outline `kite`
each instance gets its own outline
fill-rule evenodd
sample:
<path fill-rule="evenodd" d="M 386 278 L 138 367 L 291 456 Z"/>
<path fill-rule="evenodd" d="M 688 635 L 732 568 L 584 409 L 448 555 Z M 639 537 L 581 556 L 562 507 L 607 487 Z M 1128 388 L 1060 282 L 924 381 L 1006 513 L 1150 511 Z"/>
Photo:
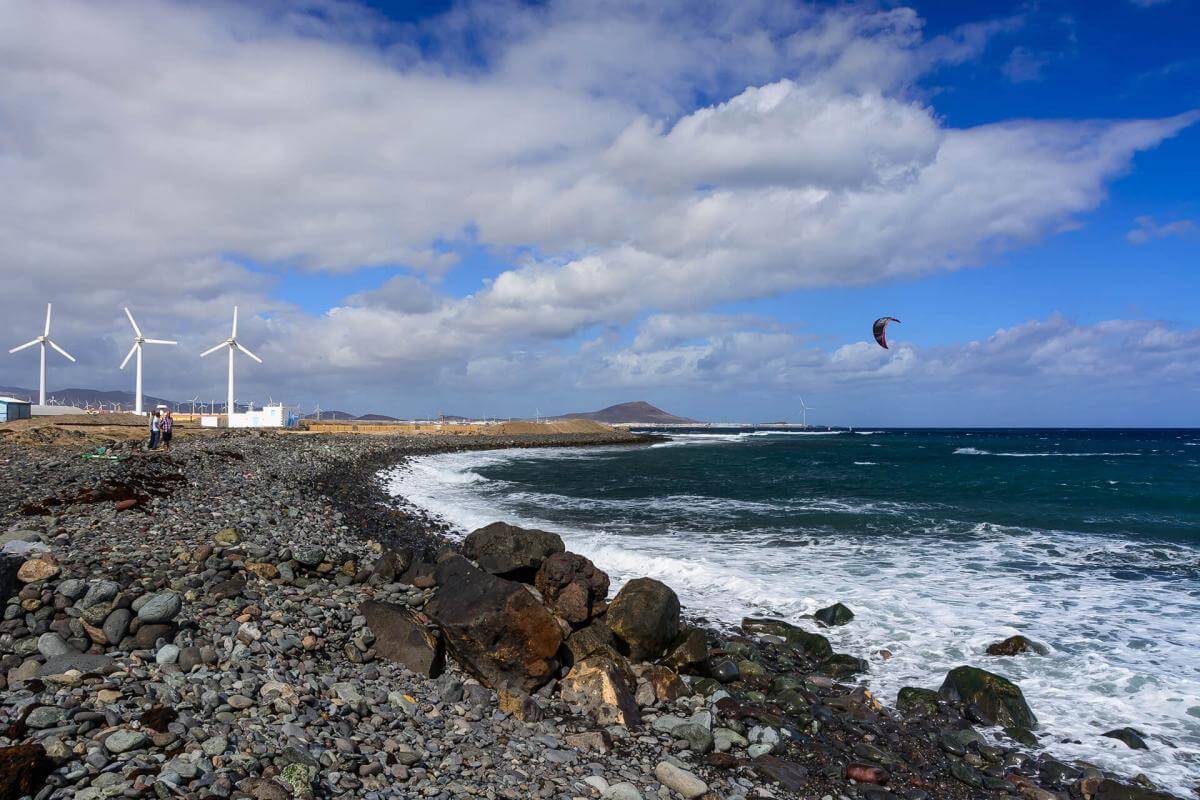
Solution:
<path fill-rule="evenodd" d="M 874 322 L 873 327 L 873 335 L 878 344 L 884 349 L 888 349 L 886 337 L 886 328 L 890 322 L 900 323 L 900 320 L 893 317 L 881 317 Z"/>

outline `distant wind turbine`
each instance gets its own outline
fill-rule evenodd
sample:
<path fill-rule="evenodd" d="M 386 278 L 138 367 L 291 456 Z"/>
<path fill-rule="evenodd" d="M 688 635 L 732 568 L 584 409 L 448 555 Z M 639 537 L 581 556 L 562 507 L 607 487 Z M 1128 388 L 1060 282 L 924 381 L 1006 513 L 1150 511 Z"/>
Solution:
<path fill-rule="evenodd" d="M 234 308 L 232 328 L 230 337 L 201 354 L 201 358 L 211 354 L 224 347 L 228 347 L 227 413 L 235 413 L 234 394 L 234 352 L 239 350 L 257 362 L 261 364 L 262 360 L 237 341 L 236 336 L 237 332 L 238 310 L 236 305 Z"/>
<path fill-rule="evenodd" d="M 805 403 L 802 397 L 800 397 L 800 403 L 802 411 L 802 426 L 807 429 L 807 411 L 811 409 Z"/>
<path fill-rule="evenodd" d="M 51 306 L 48 302 L 45 322 L 44 333 L 33 340 L 9 350 L 10 354 L 40 344 L 39 405 L 47 405 L 46 386 L 46 349 L 48 345 L 72 362 L 77 360 L 49 338 L 51 321 Z"/>
<path fill-rule="evenodd" d="M 136 355 L 136 374 L 135 405 L 134 413 L 143 414 L 142 344 L 153 344 L 176 345 L 176 341 L 168 340 L 152 339 L 144 337 L 127 306 L 124 310 L 134 331 L 135 335 L 131 349 L 120 365 L 120 369 L 124 369 L 130 359 Z"/>

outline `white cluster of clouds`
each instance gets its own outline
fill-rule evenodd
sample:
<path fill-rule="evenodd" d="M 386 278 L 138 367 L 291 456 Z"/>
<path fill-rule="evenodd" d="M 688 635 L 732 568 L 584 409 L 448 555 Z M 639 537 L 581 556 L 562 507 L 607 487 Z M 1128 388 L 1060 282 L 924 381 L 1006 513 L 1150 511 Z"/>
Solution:
<path fill-rule="evenodd" d="M 247 338 L 267 360 L 260 383 L 332 393 L 349 382 L 374 381 L 381 397 L 398 386 L 525 387 L 514 371 L 560 381 L 565 363 L 595 364 L 579 385 L 631 385 L 637 378 L 705 368 L 767 372 L 761 362 L 780 365 L 769 381 L 780 384 L 799 371 L 875 379 L 933 366 L 901 349 L 888 358 L 852 348 L 797 358 L 793 334 L 705 314 L 713 306 L 811 287 L 866 284 L 976 265 L 993 254 L 1070 227 L 1104 199 L 1106 183 L 1129 169 L 1132 157 L 1193 123 L 1195 115 L 1109 122 L 1014 121 L 952 129 L 939 118 L 916 82 L 940 65 L 962 63 L 1023 23 L 1019 17 L 983 21 L 931 38 L 912 9 L 849 5 L 814 7 L 769 2 L 628 4 L 557 0 L 536 6 L 470 2 L 422 24 L 400 29 L 365 9 L 332 0 L 295 4 L 0 0 L 0 241 L 6 290 L 0 298 L 0 335 L 22 342 L 40 303 L 55 298 L 84 355 L 104 364 L 126 348 L 120 305 L 132 304 L 162 332 L 195 347 L 222 337 L 231 304 L 242 303 Z M 349 273 L 374 264 L 408 269 L 379 289 L 328 297 L 328 312 L 314 315 L 277 298 L 277 281 L 299 272 Z M 466 246 L 485 249 L 510 264 L 463 298 L 438 288 Z M 177 394 L 191 393 L 194 368 L 175 363 L 167 377 Z M 620 330 L 649 314 L 631 347 L 620 349 Z M 111 372 L 80 372 L 96 385 L 112 386 Z M 701 334 L 705 344 L 671 344 Z M 0 373 L 19 383 L 11 361 Z"/>

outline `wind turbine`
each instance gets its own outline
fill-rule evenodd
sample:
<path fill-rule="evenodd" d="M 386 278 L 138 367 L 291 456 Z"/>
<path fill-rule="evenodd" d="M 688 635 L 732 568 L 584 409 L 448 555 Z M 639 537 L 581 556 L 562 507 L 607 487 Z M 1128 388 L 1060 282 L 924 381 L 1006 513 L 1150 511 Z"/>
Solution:
<path fill-rule="evenodd" d="M 257 362 L 261 364 L 262 360 L 242 345 L 236 341 L 238 312 L 236 305 L 234 308 L 232 328 L 230 337 L 201 354 L 204 357 L 217 351 L 223 347 L 228 347 L 228 374 L 227 397 L 227 413 L 231 414 L 235 412 L 234 397 L 234 352 L 239 350 Z"/>
<path fill-rule="evenodd" d="M 802 411 L 802 426 L 807 429 L 807 411 L 811 409 L 805 403 L 802 397 L 800 397 L 800 403 Z"/>
<path fill-rule="evenodd" d="M 13 348 L 8 351 L 14 353 L 32 346 L 40 344 L 39 405 L 47 405 L 46 386 L 46 349 L 47 345 L 51 347 L 72 362 L 77 360 L 49 338 L 51 319 L 51 304 L 48 303 L 44 331 L 42 335 L 29 342 Z"/>
<path fill-rule="evenodd" d="M 129 309 L 125 306 L 124 310 L 129 320 L 135 334 L 132 347 L 119 368 L 123 370 L 131 358 L 136 354 L 136 376 L 135 405 L 134 414 L 143 414 L 142 348 L 143 344 L 153 344 L 176 345 L 176 341 L 168 340 L 152 339 L 144 337 L 133 317 Z"/>

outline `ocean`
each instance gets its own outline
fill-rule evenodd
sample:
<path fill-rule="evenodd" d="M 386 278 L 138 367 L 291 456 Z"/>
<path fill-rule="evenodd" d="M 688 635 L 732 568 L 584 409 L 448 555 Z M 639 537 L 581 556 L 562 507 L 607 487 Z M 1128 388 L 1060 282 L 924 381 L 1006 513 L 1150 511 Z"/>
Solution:
<path fill-rule="evenodd" d="M 969 662 L 1018 681 L 1040 722 L 1041 743 L 1060 758 L 1082 758 L 1130 777 L 1139 772 L 1187 797 L 1200 782 L 1200 430 L 933 430 L 677 432 L 655 445 L 455 453 L 418 458 L 387 473 L 392 490 L 465 532 L 498 519 L 559 532 L 571 550 L 584 554 L 620 582 L 643 575 L 660 579 L 678 591 L 686 613 L 721 627 L 735 625 L 746 615 L 771 615 L 795 621 L 836 600 L 850 605 L 856 616 L 850 625 L 825 631 L 838 650 L 868 659 L 871 672 L 862 679 L 889 703 L 902 685 L 937 688 L 948 669 Z M 985 656 L 986 645 L 1018 632 L 1049 647 L 1048 655 Z M 1136 751 L 1100 733 L 1128 725 L 1146 734 L 1150 751 Z"/>

